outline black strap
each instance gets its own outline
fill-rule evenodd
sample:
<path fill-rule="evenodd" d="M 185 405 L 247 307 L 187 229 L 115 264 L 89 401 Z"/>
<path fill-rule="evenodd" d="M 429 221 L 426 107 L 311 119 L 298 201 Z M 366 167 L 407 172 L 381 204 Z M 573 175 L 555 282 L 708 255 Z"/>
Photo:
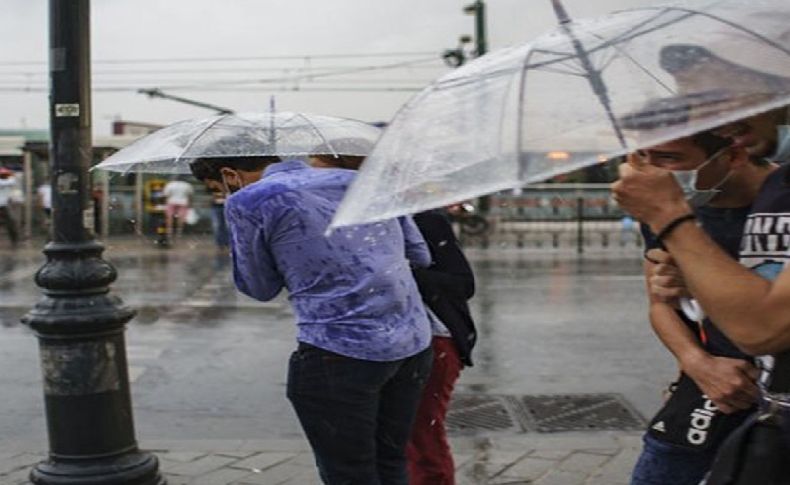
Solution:
<path fill-rule="evenodd" d="M 664 243 L 664 239 L 673 231 L 679 226 L 685 222 L 697 219 L 695 213 L 690 213 L 678 217 L 673 220 L 664 227 L 656 236 L 656 239 L 663 247 Z"/>

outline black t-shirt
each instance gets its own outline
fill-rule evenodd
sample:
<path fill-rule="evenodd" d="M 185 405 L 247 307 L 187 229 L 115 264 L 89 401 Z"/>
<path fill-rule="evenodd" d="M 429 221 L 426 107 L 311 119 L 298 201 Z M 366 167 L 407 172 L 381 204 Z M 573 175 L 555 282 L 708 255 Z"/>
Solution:
<path fill-rule="evenodd" d="M 719 208 L 704 206 L 694 210 L 703 229 L 711 238 L 715 242 L 734 259 L 738 259 L 745 222 L 750 212 L 750 207 L 736 208 Z M 703 324 L 703 328 L 707 337 L 705 348 L 707 352 L 713 355 L 734 358 L 750 359 L 749 357 L 737 348 L 710 320 L 706 319 Z M 660 248 L 660 244 L 647 225 L 643 224 L 640 227 L 645 243 L 645 250 Z M 698 324 L 688 319 L 682 311 L 677 311 L 679 316 L 698 337 L 699 335 Z"/>
<path fill-rule="evenodd" d="M 753 205 L 744 229 L 743 241 L 739 258 L 741 263 L 767 279 L 774 280 L 786 268 L 790 267 L 790 165 L 783 165 L 769 176 L 764 183 Z M 766 366 L 774 370 L 772 380 L 767 373 L 761 379 L 765 385 L 771 381 L 769 389 L 775 392 L 790 393 L 790 350 L 775 357 L 775 361 Z M 765 367 L 768 360 L 762 359 Z"/>

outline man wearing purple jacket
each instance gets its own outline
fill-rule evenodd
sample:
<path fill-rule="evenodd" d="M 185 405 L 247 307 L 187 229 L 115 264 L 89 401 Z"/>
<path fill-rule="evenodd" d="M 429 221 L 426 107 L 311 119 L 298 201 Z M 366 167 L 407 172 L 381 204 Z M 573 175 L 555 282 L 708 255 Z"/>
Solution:
<path fill-rule="evenodd" d="M 234 277 L 238 290 L 254 298 L 267 302 L 286 288 L 296 316 L 298 348 L 290 358 L 287 392 L 313 450 L 320 475 L 325 484 L 384 485 L 408 485 L 405 451 L 421 392 L 431 368 L 431 327 L 410 267 L 426 267 L 431 263 L 428 247 L 411 219 L 407 217 L 335 230 L 330 236 L 324 233 L 355 172 L 342 169 L 314 169 L 299 160 L 268 164 L 259 181 L 250 184 L 226 199 L 226 215 L 231 237 Z M 245 159 L 211 159 L 216 175 L 231 192 L 255 177 Z M 211 170 L 202 174 L 211 178 Z"/>

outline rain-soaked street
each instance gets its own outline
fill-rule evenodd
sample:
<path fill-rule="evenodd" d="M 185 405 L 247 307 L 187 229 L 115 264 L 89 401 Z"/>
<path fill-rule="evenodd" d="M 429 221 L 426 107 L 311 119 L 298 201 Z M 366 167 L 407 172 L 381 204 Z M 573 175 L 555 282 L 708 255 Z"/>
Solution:
<path fill-rule="evenodd" d="M 162 250 L 141 241 L 110 242 L 106 255 L 117 267 L 120 275 L 112 290 L 139 311 L 126 333 L 138 438 L 152 440 L 246 439 L 296 438 L 302 435 L 285 395 L 285 375 L 288 356 L 294 347 L 294 327 L 288 303 L 282 296 L 272 303 L 257 303 L 234 292 L 227 257 L 217 253 L 207 240 L 191 240 L 172 250 Z M 476 272 L 479 290 L 471 303 L 480 334 L 475 367 L 465 371 L 457 389 L 462 392 L 505 394 L 620 393 L 645 417 L 658 407 L 661 387 L 673 376 L 673 362 L 652 335 L 647 321 L 639 252 L 632 249 L 624 255 L 613 249 L 579 258 L 574 254 L 493 248 L 468 250 Z M 30 443 L 31 449 L 46 449 L 45 426 L 36 339 L 18 320 L 40 295 L 31 278 L 43 259 L 34 246 L 12 252 L 3 246 L 0 250 L 0 380 L 0 442 Z"/>

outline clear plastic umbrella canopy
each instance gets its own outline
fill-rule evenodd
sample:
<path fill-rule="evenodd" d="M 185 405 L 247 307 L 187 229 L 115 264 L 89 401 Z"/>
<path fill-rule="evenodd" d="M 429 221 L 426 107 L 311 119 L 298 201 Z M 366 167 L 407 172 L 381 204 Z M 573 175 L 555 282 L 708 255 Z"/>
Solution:
<path fill-rule="evenodd" d="M 220 115 L 201 119 L 194 119 L 177 122 L 137 140 L 100 163 L 93 168 L 119 172 L 141 171 L 151 173 L 190 173 L 189 162 L 198 158 L 261 156 L 300 157 L 317 154 L 367 156 L 381 133 L 381 129 L 361 121 L 350 119 L 304 113 L 275 112 L 271 113 L 244 113 Z"/>
<path fill-rule="evenodd" d="M 559 0 L 553 2 L 559 21 L 558 28 L 526 44 L 492 52 L 438 79 L 401 108 L 367 160 L 333 220 L 333 227 L 370 221 L 415 212 L 506 189 L 513 188 L 607 160 L 630 151 L 700 131 L 790 103 L 790 9 L 786 0 L 708 0 L 620 11 L 599 18 L 570 21 Z"/>

